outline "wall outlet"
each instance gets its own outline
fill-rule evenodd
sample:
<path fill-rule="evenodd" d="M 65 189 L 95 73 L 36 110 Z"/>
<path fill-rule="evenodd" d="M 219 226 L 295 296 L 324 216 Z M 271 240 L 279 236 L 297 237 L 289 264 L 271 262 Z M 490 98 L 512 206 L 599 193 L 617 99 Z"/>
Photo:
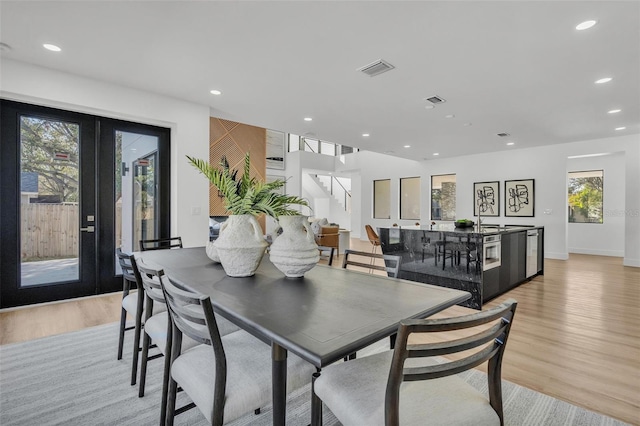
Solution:
<path fill-rule="evenodd" d="M 551 215 L 553 212 L 553 210 L 551 209 L 545 209 L 543 212 L 543 214 L 547 215 Z"/>
<path fill-rule="evenodd" d="M 191 214 L 195 216 L 201 214 L 201 207 L 197 206 L 195 206 L 191 208 Z"/>

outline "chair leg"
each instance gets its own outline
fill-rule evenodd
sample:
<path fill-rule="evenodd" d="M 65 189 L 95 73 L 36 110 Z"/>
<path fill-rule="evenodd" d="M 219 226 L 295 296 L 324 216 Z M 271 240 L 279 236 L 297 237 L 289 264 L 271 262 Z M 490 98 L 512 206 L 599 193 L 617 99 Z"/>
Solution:
<path fill-rule="evenodd" d="M 144 396 L 146 381 L 146 374 L 148 358 L 148 353 L 150 344 L 150 340 L 149 336 L 145 331 L 144 335 L 142 347 L 142 353 L 140 365 L 140 370 L 139 393 L 139 398 Z"/>
<path fill-rule="evenodd" d="M 311 404 L 311 426 L 322 426 L 322 402 L 319 397 L 315 394 L 314 387 L 315 382 L 318 377 L 320 377 L 320 372 L 315 372 L 312 376 Z"/>
<path fill-rule="evenodd" d="M 144 293 L 142 290 L 138 290 L 138 301 L 136 315 L 136 320 L 133 350 L 132 370 L 131 381 L 132 386 L 136 384 L 139 352 L 140 350 L 140 337 L 142 326 L 142 317 L 143 309 Z"/>
<path fill-rule="evenodd" d="M 161 411 L 160 426 L 164 426 L 166 422 L 167 417 L 168 395 L 169 389 L 170 371 L 171 337 L 171 333 L 170 329 L 171 325 L 169 322 L 168 336 L 165 348 L 162 391 Z"/>
<path fill-rule="evenodd" d="M 126 325 L 126 318 L 127 314 L 126 310 L 122 307 L 121 312 L 120 326 L 119 335 L 119 341 L 118 348 L 117 359 L 120 360 L 122 359 L 123 351 L 124 337 Z"/>

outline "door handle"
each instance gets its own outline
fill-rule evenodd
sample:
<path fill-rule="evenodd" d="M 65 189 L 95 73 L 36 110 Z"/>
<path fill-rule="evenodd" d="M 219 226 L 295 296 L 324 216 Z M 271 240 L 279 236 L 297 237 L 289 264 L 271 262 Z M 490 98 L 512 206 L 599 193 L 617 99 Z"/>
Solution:
<path fill-rule="evenodd" d="M 84 228 L 80 228 L 80 231 L 84 232 L 88 232 L 92 233 L 95 232 L 95 226 L 88 226 Z"/>

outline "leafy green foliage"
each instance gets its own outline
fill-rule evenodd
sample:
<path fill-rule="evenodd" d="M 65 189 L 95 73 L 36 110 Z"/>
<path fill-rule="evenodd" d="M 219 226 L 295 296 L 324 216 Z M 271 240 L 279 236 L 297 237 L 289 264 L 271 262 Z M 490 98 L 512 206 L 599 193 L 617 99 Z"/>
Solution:
<path fill-rule="evenodd" d="M 603 177 L 589 176 L 587 177 L 570 177 L 568 188 L 568 200 L 570 209 L 569 216 L 569 222 L 603 223 Z"/>
<path fill-rule="evenodd" d="M 21 171 L 38 173 L 39 184 L 39 194 L 46 195 L 57 195 L 61 202 L 78 202 L 78 194 L 79 126 L 75 124 L 32 117 L 21 117 L 20 127 L 21 149 Z M 57 153 L 69 154 L 69 159 L 61 161 L 54 158 Z"/>
<path fill-rule="evenodd" d="M 189 162 L 197 169 L 219 190 L 225 201 L 225 208 L 233 215 L 250 214 L 256 216 L 263 213 L 275 218 L 280 216 L 301 214 L 296 210 L 290 209 L 289 205 L 299 205 L 309 207 L 308 202 L 299 197 L 280 194 L 273 192 L 285 186 L 285 180 L 278 180 L 266 183 L 250 177 L 250 156 L 247 152 L 244 161 L 243 175 L 238 179 L 238 170 L 231 170 L 226 157 L 222 157 L 218 168 L 212 167 L 207 161 L 186 156 Z"/>

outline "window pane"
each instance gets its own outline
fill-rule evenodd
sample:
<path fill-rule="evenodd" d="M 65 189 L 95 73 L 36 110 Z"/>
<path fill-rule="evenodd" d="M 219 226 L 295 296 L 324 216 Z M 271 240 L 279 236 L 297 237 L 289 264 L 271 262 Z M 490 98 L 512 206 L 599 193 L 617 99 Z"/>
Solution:
<path fill-rule="evenodd" d="M 318 140 L 304 138 L 305 143 L 304 150 L 308 152 L 312 152 L 317 153 L 319 152 L 319 144 Z"/>
<path fill-rule="evenodd" d="M 300 137 L 297 135 L 293 134 L 289 134 L 289 138 L 288 151 L 291 152 L 298 151 L 300 148 Z"/>
<path fill-rule="evenodd" d="M 603 170 L 588 171 L 569 172 L 568 195 L 569 222 L 582 223 L 603 223 Z"/>
<path fill-rule="evenodd" d="M 400 181 L 400 219 L 420 219 L 420 180 L 419 176 L 414 178 L 402 178 Z"/>
<path fill-rule="evenodd" d="M 436 175 L 431 177 L 431 220 L 455 220 L 456 214 L 456 176 L 454 173 L 449 175 Z"/>
<path fill-rule="evenodd" d="M 27 286 L 47 284 L 79 280 L 79 234 L 80 225 L 79 216 L 79 136 L 80 128 L 78 124 L 24 116 L 20 120 L 21 161 L 20 166 L 21 179 L 20 230 L 21 252 L 21 286 Z"/>
<path fill-rule="evenodd" d="M 375 180 L 374 183 L 374 208 L 373 217 L 377 219 L 390 219 L 390 180 Z"/>
<path fill-rule="evenodd" d="M 327 142 L 321 142 L 321 154 L 332 156 L 335 156 L 335 150 L 336 152 L 335 144 Z"/>

